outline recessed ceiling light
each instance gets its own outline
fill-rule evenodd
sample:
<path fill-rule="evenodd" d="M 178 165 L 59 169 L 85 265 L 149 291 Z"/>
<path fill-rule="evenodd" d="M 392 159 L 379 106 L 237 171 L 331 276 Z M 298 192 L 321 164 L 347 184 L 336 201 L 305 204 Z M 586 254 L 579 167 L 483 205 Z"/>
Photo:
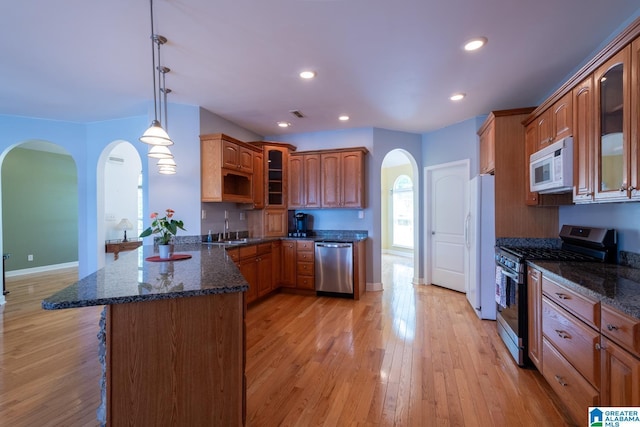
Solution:
<path fill-rule="evenodd" d="M 457 94 L 453 94 L 450 98 L 450 100 L 455 101 L 459 101 L 463 99 L 466 95 L 467 94 L 461 93 L 455 93 Z"/>
<path fill-rule="evenodd" d="M 337 118 L 341 121 L 347 121 L 351 118 L 347 115 L 342 115 Z"/>
<path fill-rule="evenodd" d="M 474 51 L 481 48 L 482 47 L 487 43 L 488 39 L 484 37 L 480 37 L 467 41 L 469 42 L 465 43 L 464 48 L 467 51 Z"/>
<path fill-rule="evenodd" d="M 288 122 L 284 122 L 280 121 L 281 122 L 277 122 L 277 125 L 282 128 L 287 128 L 291 126 L 292 125 Z"/>
<path fill-rule="evenodd" d="M 300 72 L 299 76 L 304 79 L 311 79 L 315 77 L 316 75 L 317 74 L 313 71 L 308 70 Z"/>

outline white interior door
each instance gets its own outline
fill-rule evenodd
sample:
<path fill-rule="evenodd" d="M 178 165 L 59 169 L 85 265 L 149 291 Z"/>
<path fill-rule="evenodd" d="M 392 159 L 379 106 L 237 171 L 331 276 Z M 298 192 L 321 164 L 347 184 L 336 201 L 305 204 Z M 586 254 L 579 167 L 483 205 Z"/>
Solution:
<path fill-rule="evenodd" d="M 429 271 L 430 283 L 461 292 L 465 292 L 465 258 L 467 254 L 465 247 L 465 220 L 467 212 L 469 165 L 468 161 L 464 161 L 426 168 L 427 209 L 427 242 L 428 252 L 427 267 Z"/>

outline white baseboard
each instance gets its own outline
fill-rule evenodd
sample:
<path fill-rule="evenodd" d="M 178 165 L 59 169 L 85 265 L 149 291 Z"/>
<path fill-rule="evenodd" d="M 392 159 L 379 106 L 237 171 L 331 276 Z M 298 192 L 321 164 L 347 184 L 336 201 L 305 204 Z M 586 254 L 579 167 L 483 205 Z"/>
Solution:
<path fill-rule="evenodd" d="M 426 285 L 424 278 L 422 278 L 414 277 L 412 283 L 412 284 L 417 285 Z"/>
<path fill-rule="evenodd" d="M 74 267 L 78 267 L 78 261 L 74 261 L 76 262 L 71 262 L 52 265 L 36 267 L 32 268 L 17 270 L 9 271 L 5 271 L 5 277 L 12 277 L 25 275 L 44 272 Z"/>
<path fill-rule="evenodd" d="M 366 283 L 366 291 L 369 292 L 374 292 L 381 291 L 383 290 L 383 286 L 382 283 Z"/>
<path fill-rule="evenodd" d="M 400 256 L 408 258 L 413 258 L 414 255 L 413 252 L 407 252 L 398 250 L 388 249 L 383 249 L 382 252 L 383 255 L 391 255 Z"/>
<path fill-rule="evenodd" d="M 0 295 L 0 305 L 2 305 L 6 303 L 6 300 L 4 295 Z"/>

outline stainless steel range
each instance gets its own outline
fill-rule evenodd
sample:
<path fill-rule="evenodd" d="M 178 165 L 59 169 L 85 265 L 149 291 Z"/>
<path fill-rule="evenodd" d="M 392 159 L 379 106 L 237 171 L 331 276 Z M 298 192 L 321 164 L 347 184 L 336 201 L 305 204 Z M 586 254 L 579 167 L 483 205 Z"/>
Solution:
<path fill-rule="evenodd" d="M 561 247 L 513 246 L 497 246 L 495 256 L 497 269 L 496 274 L 497 328 L 499 334 L 515 360 L 521 366 L 529 365 L 527 328 L 528 318 L 527 311 L 526 260 L 570 261 L 575 262 L 602 262 L 615 263 L 617 259 L 617 235 L 615 230 L 601 228 L 564 225 L 560 231 Z"/>

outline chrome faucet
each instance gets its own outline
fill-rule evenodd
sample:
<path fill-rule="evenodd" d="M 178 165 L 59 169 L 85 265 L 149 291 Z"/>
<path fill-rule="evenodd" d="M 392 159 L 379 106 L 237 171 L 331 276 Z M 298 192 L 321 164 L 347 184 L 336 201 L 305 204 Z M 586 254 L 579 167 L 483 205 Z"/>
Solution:
<path fill-rule="evenodd" d="M 225 218 L 224 223 L 224 229 L 223 238 L 227 238 L 230 237 L 229 232 L 229 222 L 228 218 Z"/>

